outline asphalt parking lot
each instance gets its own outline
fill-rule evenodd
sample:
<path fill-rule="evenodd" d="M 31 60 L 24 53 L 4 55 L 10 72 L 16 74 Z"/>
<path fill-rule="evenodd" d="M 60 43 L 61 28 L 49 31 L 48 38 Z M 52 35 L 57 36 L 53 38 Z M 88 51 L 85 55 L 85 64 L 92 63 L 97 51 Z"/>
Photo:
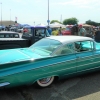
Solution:
<path fill-rule="evenodd" d="M 13 88 L 9 89 L 0 90 L 0 100 L 100 100 L 100 72 L 95 72 L 97 73 L 93 73 L 85 75 L 75 77 L 71 78 L 58 81 L 57 81 L 50 86 L 51 87 L 43 88 L 35 88 L 34 85 L 30 86 L 26 86 Z"/>

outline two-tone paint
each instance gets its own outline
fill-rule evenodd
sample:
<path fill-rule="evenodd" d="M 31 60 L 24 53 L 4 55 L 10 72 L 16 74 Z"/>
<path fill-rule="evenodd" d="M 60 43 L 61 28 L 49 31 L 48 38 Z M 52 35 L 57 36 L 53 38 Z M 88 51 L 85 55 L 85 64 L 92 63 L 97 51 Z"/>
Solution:
<path fill-rule="evenodd" d="M 80 41 L 89 40 L 93 42 L 93 49 L 92 51 L 77 53 L 76 52 L 72 54 L 66 55 L 54 56 L 52 55 L 46 56 L 41 55 L 34 51 L 34 52 L 29 48 L 12 49 L 4 50 L 0 50 L 0 87 L 10 87 L 22 85 L 28 84 L 32 84 L 38 81 L 38 80 L 53 76 L 56 77 L 58 77 L 60 79 L 71 76 L 83 73 L 94 71 L 97 69 L 100 69 L 100 46 L 98 42 L 98 44 L 92 39 L 87 37 L 69 36 L 55 36 L 51 37 L 48 37 L 46 38 L 58 40 L 62 43 L 62 47 L 65 44 L 77 41 Z"/>

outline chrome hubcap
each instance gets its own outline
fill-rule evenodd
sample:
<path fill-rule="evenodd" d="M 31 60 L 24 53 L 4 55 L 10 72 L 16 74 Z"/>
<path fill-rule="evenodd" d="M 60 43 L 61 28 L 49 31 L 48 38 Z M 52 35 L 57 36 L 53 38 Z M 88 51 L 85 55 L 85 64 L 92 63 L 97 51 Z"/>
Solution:
<path fill-rule="evenodd" d="M 38 81 L 42 84 L 45 84 L 49 82 L 51 79 L 52 78 L 43 78 L 45 79 L 41 79 Z"/>

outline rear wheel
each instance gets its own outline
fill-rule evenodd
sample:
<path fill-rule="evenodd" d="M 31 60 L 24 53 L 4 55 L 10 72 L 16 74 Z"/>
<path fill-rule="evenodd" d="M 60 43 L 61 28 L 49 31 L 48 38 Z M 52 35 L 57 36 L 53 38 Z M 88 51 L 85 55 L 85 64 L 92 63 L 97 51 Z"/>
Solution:
<path fill-rule="evenodd" d="M 50 77 L 49 77 L 41 79 L 37 81 L 38 86 L 42 87 L 46 87 L 50 85 L 51 85 L 54 80 L 54 76 Z"/>

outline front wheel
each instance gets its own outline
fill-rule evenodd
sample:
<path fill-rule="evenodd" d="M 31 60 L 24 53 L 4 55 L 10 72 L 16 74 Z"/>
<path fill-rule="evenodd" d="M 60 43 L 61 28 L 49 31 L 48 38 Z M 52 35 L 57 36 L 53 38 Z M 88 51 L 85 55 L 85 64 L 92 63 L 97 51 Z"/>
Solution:
<path fill-rule="evenodd" d="M 42 87 L 46 87 L 50 85 L 51 85 L 54 80 L 54 76 L 50 77 L 49 77 L 41 79 L 37 81 L 38 86 Z"/>

